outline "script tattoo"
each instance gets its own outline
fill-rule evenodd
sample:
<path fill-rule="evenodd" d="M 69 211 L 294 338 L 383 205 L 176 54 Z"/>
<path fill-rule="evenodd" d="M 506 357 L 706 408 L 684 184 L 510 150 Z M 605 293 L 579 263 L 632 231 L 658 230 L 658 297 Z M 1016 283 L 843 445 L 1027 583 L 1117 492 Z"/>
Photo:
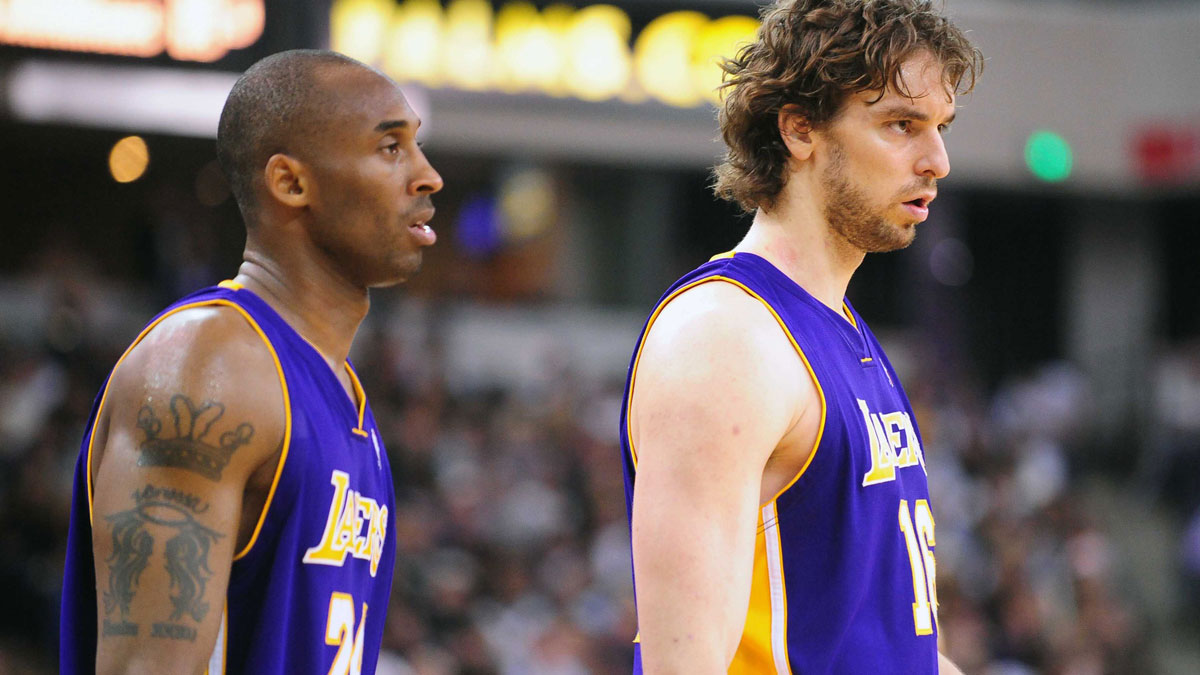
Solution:
<path fill-rule="evenodd" d="M 188 617 L 197 622 L 202 621 L 209 611 L 209 605 L 203 598 L 207 583 L 212 573 L 208 566 L 208 557 L 212 543 L 223 535 L 198 523 L 194 516 L 206 512 L 210 508 L 197 497 L 175 489 L 148 485 L 132 494 L 136 507 L 105 517 L 113 526 L 113 554 L 105 560 L 110 566 L 109 589 L 104 595 L 105 612 L 110 615 L 116 608 L 120 610 L 122 623 L 104 622 L 104 635 L 137 635 L 137 625 L 124 621 L 139 578 L 154 550 L 155 540 L 148 530 L 151 526 L 173 533 L 164 546 L 165 568 L 169 577 L 173 610 L 168 620 L 175 621 Z M 167 623 L 154 623 L 152 637 L 193 640 L 196 636 L 195 628 Z"/>
<path fill-rule="evenodd" d="M 236 450 L 250 441 L 254 434 L 254 427 L 248 423 L 239 424 L 235 429 L 220 434 L 215 445 L 205 439 L 213 426 L 224 414 L 225 406 L 218 402 L 206 401 L 198 405 L 182 394 L 176 394 L 170 399 L 169 407 L 174 421 L 175 433 L 174 437 L 162 437 L 163 423 L 148 404 L 139 410 L 137 425 L 147 436 L 140 446 L 139 466 L 161 466 L 179 468 L 198 473 L 214 481 L 219 481 L 223 470 Z"/>

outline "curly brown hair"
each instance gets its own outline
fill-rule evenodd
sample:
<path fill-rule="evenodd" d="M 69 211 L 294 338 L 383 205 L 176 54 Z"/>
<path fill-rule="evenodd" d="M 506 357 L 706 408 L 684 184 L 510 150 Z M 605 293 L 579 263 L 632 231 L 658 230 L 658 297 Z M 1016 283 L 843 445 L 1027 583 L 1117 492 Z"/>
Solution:
<path fill-rule="evenodd" d="M 983 70 L 983 55 L 970 44 L 963 31 L 933 9 L 930 0 L 780 0 L 764 9 L 757 40 L 741 49 L 735 58 L 723 61 L 725 97 L 718 118 L 727 150 L 722 162 L 713 170 L 715 195 L 737 203 L 746 211 L 772 207 L 787 181 L 786 165 L 789 154 L 778 129 L 778 113 L 787 105 L 796 104 L 815 129 L 835 119 L 848 96 L 863 91 L 879 92 L 880 98 L 888 88 L 907 95 L 900 68 L 910 57 L 925 49 L 943 66 L 948 92 L 968 93 Z"/>

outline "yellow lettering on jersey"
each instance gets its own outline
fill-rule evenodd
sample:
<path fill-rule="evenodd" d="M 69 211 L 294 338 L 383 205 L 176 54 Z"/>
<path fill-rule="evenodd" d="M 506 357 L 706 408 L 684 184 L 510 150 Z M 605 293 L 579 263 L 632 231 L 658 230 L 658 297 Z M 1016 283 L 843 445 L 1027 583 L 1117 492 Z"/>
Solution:
<path fill-rule="evenodd" d="M 917 461 L 924 471 L 926 470 L 925 465 L 925 460 L 922 447 L 920 441 L 916 432 L 916 428 L 908 414 L 904 413 L 906 421 L 908 433 L 909 443 Z"/>
<path fill-rule="evenodd" d="M 349 475 L 344 472 L 334 470 L 331 477 L 331 482 L 334 486 L 334 494 L 324 532 L 320 544 L 307 550 L 303 559 L 304 563 L 339 565 L 343 564 L 345 558 L 344 545 L 339 546 L 339 541 L 334 540 L 340 533 L 341 516 L 346 500 L 349 482 Z"/>
<path fill-rule="evenodd" d="M 883 423 L 888 433 L 888 438 L 892 448 L 899 449 L 896 464 L 897 468 L 903 468 L 918 465 L 917 452 L 918 446 L 909 416 L 902 412 L 892 412 L 880 416 Z"/>
<path fill-rule="evenodd" d="M 371 576 L 375 576 L 383 553 L 386 534 L 388 510 L 386 505 L 380 506 L 377 501 L 349 488 L 349 474 L 334 470 L 331 476 L 334 493 L 324 531 L 319 544 L 307 550 L 303 559 L 304 563 L 337 566 L 343 566 L 348 556 L 369 561 Z M 367 531 L 363 535 L 364 525 Z"/>
<path fill-rule="evenodd" d="M 895 480 L 895 456 L 890 443 L 879 424 L 878 416 L 870 411 L 866 402 L 861 399 L 856 399 L 862 413 L 869 437 L 872 462 L 871 470 L 864 476 L 862 486 L 867 486 Z"/>
<path fill-rule="evenodd" d="M 361 530 L 361 522 L 358 516 L 358 494 L 353 490 L 348 490 L 345 506 L 338 523 L 335 547 L 341 553 L 343 558 L 352 547 L 357 532 Z"/>
<path fill-rule="evenodd" d="M 924 470 L 924 458 L 911 417 L 905 412 L 872 413 L 864 400 L 857 399 L 868 433 L 872 463 L 871 469 L 864 475 L 862 484 L 864 487 L 895 480 L 896 469 L 920 465 Z"/>

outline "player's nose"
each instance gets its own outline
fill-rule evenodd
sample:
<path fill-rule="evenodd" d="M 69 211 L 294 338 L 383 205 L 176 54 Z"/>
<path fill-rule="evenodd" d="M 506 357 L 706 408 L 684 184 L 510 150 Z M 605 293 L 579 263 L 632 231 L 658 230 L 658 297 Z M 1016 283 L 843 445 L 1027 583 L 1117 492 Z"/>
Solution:
<path fill-rule="evenodd" d="M 929 139 L 925 145 L 915 167 L 916 173 L 936 179 L 944 178 L 950 172 L 950 164 L 943 136 L 939 133 L 934 132 L 928 136 Z"/>
<path fill-rule="evenodd" d="M 432 194 L 440 191 L 444 186 L 443 179 L 429 161 L 424 152 L 419 150 L 414 172 L 407 191 L 412 195 L 423 194 Z"/>

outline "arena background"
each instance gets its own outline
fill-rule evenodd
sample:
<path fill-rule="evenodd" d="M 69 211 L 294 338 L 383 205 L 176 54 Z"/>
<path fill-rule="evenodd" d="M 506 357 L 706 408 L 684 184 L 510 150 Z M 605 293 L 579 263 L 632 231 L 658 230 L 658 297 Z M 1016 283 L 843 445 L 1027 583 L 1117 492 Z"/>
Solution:
<path fill-rule="evenodd" d="M 73 464 L 90 403 L 113 361 L 156 309 L 182 294 L 231 275 L 240 258 L 243 227 L 214 160 L 213 137 L 221 102 L 237 73 L 264 55 L 291 47 L 333 47 L 378 65 L 398 79 L 425 120 L 425 149 L 446 180 L 434 224 L 441 238 L 418 277 L 403 288 L 378 292 L 353 354 L 383 429 L 396 473 L 398 569 L 380 673 L 628 673 L 635 626 L 617 438 L 618 405 L 629 351 L 652 301 L 675 277 L 740 239 L 749 221 L 710 196 L 708 170 L 719 151 L 711 101 L 712 58 L 751 31 L 759 3 L 733 0 L 615 0 L 612 5 L 420 0 L 0 0 L 0 589 L 0 673 L 54 673 L 58 606 Z M 938 580 L 944 649 L 968 674 L 1200 673 L 1200 156 L 1200 4 L 1154 1 L 949 0 L 947 8 L 987 55 L 986 73 L 947 138 L 953 169 L 914 247 L 866 260 L 848 292 L 900 368 L 925 436 L 938 531 Z"/>

